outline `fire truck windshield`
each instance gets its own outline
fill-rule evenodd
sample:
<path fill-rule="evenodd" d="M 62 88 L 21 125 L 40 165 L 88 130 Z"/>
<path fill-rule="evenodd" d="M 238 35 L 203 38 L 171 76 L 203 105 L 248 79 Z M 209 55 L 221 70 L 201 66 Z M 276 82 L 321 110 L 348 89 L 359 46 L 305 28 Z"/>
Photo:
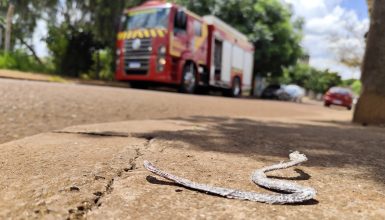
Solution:
<path fill-rule="evenodd" d="M 146 28 L 167 28 L 168 24 L 168 18 L 170 9 L 168 8 L 159 8 L 155 9 L 148 9 L 137 11 L 129 12 L 124 18 L 123 27 L 126 31 L 127 30 Z"/>

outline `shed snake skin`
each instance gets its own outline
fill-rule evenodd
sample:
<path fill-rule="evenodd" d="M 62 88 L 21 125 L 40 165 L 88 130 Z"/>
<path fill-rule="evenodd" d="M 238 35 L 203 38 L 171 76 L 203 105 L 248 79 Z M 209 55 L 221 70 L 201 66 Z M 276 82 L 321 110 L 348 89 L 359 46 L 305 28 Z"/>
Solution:
<path fill-rule="evenodd" d="M 265 188 L 282 192 L 284 193 L 270 194 L 264 194 L 239 190 L 206 185 L 206 184 L 197 183 L 174 175 L 161 170 L 148 161 L 144 161 L 144 167 L 149 171 L 157 175 L 174 182 L 186 188 L 208 193 L 224 197 L 233 199 L 246 200 L 271 204 L 285 204 L 300 203 L 314 198 L 316 194 L 316 190 L 310 187 L 306 187 L 289 181 L 267 178 L 265 173 L 280 169 L 284 169 L 295 166 L 303 162 L 307 162 L 307 156 L 296 151 L 289 154 L 290 161 L 280 163 L 255 170 L 252 174 L 251 179 L 254 183 Z"/>

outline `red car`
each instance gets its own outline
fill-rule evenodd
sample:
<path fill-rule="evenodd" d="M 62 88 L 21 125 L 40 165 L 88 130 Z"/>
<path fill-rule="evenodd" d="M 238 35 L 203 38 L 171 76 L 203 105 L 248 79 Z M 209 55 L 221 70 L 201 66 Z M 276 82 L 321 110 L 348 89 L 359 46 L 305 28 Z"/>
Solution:
<path fill-rule="evenodd" d="M 336 105 L 345 107 L 349 110 L 351 110 L 353 102 L 353 94 L 351 90 L 346 88 L 336 87 L 331 87 L 324 96 L 324 106 L 328 107 L 332 105 Z"/>

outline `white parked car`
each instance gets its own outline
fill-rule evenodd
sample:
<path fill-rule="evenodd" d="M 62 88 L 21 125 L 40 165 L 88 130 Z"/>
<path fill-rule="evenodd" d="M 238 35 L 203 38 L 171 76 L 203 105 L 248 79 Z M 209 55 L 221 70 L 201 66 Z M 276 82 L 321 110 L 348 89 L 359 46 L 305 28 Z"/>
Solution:
<path fill-rule="evenodd" d="M 305 90 L 301 87 L 297 85 L 291 84 L 289 85 L 284 85 L 277 91 L 278 99 L 281 100 L 297 102 L 302 102 L 302 99 L 305 95 Z"/>

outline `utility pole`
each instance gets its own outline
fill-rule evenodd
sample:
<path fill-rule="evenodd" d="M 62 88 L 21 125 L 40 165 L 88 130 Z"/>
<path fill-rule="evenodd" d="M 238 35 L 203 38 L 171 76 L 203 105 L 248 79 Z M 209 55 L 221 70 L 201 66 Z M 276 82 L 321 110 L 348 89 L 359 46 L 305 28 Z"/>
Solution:
<path fill-rule="evenodd" d="M 6 20 L 6 25 L 5 42 L 5 52 L 9 52 L 10 51 L 11 43 L 12 24 L 13 15 L 14 15 L 15 6 L 12 0 L 11 2 L 10 0 L 9 5 Z"/>

